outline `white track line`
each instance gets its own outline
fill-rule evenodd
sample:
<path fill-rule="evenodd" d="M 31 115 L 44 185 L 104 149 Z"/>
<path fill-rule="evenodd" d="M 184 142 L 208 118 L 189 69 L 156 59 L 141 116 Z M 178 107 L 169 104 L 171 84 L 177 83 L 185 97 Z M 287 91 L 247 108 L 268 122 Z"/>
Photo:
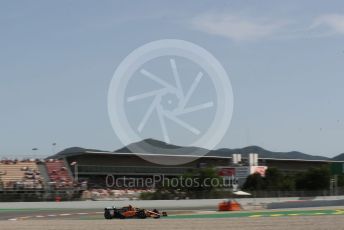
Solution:
<path fill-rule="evenodd" d="M 42 215 L 32 216 L 28 216 L 16 218 L 7 219 L 10 221 L 17 221 L 18 219 L 20 220 L 32 218 L 41 218 L 52 217 L 63 216 L 80 215 L 88 215 L 93 213 L 63 213 L 61 214 L 49 214 L 44 216 Z M 104 212 L 95 212 L 92 214 L 101 214 Z"/>

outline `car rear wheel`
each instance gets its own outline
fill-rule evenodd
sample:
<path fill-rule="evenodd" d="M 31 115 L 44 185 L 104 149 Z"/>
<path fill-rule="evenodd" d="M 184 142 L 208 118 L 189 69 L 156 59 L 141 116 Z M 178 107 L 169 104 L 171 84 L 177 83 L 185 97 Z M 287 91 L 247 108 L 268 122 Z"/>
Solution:
<path fill-rule="evenodd" d="M 104 213 L 105 220 L 106 219 L 112 219 L 113 217 L 110 212 L 109 210 L 105 210 Z"/>

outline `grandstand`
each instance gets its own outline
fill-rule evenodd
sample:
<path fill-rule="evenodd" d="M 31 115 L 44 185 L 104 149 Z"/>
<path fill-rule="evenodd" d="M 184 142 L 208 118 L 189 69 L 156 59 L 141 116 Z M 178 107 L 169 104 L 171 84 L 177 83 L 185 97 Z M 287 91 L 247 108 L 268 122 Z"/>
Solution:
<path fill-rule="evenodd" d="M 107 175 L 112 175 L 120 177 L 125 176 L 135 178 L 139 177 L 141 178 L 150 177 L 163 174 L 167 177 L 172 177 L 181 175 L 192 169 L 198 168 L 205 164 L 215 166 L 225 166 L 229 164 L 230 159 L 223 157 L 204 157 L 198 158 L 198 156 L 175 156 L 151 154 L 142 154 L 146 157 L 143 159 L 141 155 L 130 153 L 121 153 L 85 151 L 79 152 L 72 152 L 69 154 L 62 156 L 58 154 L 51 157 L 63 160 L 65 160 L 69 165 L 77 161 L 77 167 L 73 167 L 70 169 L 75 177 L 75 169 L 77 168 L 79 181 L 87 181 L 90 188 L 105 188 L 105 179 Z M 173 161 L 173 158 L 179 158 L 182 157 L 186 157 L 191 158 L 191 162 L 185 164 L 172 166 L 156 164 L 146 160 L 150 158 L 154 159 L 161 158 L 166 160 Z"/>
<path fill-rule="evenodd" d="M 43 189 L 43 179 L 40 174 L 40 172 L 35 161 L 30 160 L 22 161 L 11 161 L 8 160 L 0 162 L 0 178 L 3 188 L 8 189 Z"/>
<path fill-rule="evenodd" d="M 68 166 L 67 166 L 63 160 L 58 160 L 50 159 L 45 162 L 45 164 L 49 178 L 49 185 L 57 189 L 65 188 L 69 188 L 73 187 L 73 179 L 69 172 Z"/>
<path fill-rule="evenodd" d="M 28 201 L 51 200 L 69 200 L 77 198 L 81 196 L 81 191 L 79 184 L 75 183 L 73 178 L 70 173 L 69 169 L 62 160 L 54 160 L 42 161 L 37 159 L 25 160 L 0 160 L 0 201 Z"/>

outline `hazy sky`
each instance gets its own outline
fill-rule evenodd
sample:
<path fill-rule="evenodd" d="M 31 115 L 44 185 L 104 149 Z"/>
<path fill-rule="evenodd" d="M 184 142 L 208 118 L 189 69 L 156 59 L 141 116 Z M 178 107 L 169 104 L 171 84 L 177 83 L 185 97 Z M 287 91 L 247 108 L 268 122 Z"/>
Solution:
<path fill-rule="evenodd" d="M 229 74 L 233 89 L 235 106 L 231 126 L 219 147 L 233 148 L 256 145 L 272 150 L 285 151 L 296 150 L 311 154 L 331 156 L 344 152 L 344 74 L 344 2 L 337 1 L 244 1 L 202 1 L 17 1 L 0 1 L 0 156 L 32 154 L 31 148 L 39 148 L 38 154 L 47 155 L 52 153 L 52 143 L 57 142 L 56 151 L 73 146 L 111 150 L 122 146 L 111 127 L 107 109 L 107 98 L 108 88 L 116 67 L 134 49 L 150 41 L 169 38 L 186 40 L 204 47 L 218 59 Z"/>

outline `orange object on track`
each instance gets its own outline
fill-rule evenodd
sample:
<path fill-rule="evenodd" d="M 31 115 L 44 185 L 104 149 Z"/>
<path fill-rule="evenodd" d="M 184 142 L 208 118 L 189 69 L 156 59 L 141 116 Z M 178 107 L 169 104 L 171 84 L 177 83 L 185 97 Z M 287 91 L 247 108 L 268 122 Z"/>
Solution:
<path fill-rule="evenodd" d="M 233 200 L 228 200 L 230 201 L 224 201 L 220 203 L 219 202 L 218 209 L 220 211 L 240 211 L 241 209 L 241 205 L 237 202 Z"/>

